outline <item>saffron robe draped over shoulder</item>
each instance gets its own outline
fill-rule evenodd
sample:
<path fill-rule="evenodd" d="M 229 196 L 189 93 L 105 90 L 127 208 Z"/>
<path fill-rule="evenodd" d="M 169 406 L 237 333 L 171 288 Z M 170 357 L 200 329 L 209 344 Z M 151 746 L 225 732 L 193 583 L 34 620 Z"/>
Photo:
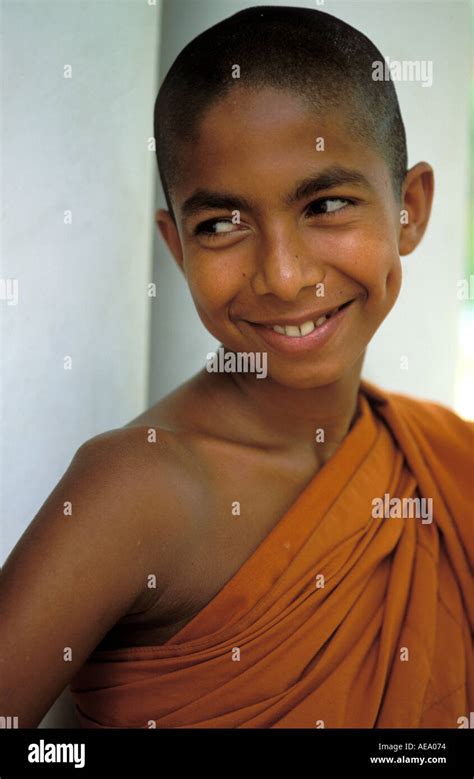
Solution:
<path fill-rule="evenodd" d="M 392 393 L 362 380 L 358 397 L 358 416 L 342 443 L 254 552 L 208 604 L 163 645 L 94 651 L 70 684 L 82 726 L 97 728 L 350 728 L 458 728 L 474 707 L 474 680 L 471 636 L 474 618 L 472 581 L 474 480 L 474 423 L 462 419 L 444 406 Z M 378 497 L 384 514 L 374 509 Z"/>

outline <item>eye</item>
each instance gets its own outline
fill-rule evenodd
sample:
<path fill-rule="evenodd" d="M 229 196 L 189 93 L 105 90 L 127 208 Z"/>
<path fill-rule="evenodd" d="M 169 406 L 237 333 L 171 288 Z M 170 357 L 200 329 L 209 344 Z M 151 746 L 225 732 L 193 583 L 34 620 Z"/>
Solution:
<path fill-rule="evenodd" d="M 209 239 L 216 239 L 234 232 L 238 232 L 232 229 L 235 225 L 231 219 L 220 217 L 204 221 L 196 226 L 193 231 L 194 235 L 202 235 Z M 315 214 L 314 211 L 310 216 L 324 215 L 325 216 L 332 216 L 346 210 L 348 207 L 356 205 L 356 201 L 348 198 L 332 197 L 326 197 L 314 201 L 309 205 L 308 210 L 318 209 Z"/>
<path fill-rule="evenodd" d="M 355 201 L 347 198 L 333 197 L 325 197 L 317 200 L 310 204 L 308 211 L 316 208 L 320 209 L 317 212 L 309 215 L 320 215 L 331 216 L 346 210 L 346 208 L 355 205 Z"/>
<path fill-rule="evenodd" d="M 208 220 L 197 225 L 194 230 L 195 235 L 201 234 L 212 239 L 234 232 L 231 228 L 235 226 L 231 219 L 218 218 Z M 212 230 L 212 226 L 221 226 L 217 231 Z M 223 225 L 225 229 L 221 229 Z"/>

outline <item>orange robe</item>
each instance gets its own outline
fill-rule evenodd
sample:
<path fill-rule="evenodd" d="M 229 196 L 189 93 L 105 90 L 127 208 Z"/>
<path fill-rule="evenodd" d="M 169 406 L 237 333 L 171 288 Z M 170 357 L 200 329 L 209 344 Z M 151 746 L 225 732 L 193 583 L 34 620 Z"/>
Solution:
<path fill-rule="evenodd" d="M 474 618 L 472 581 L 474 481 L 474 422 L 465 421 L 441 405 L 387 392 L 362 380 L 358 400 L 358 417 L 343 442 L 254 552 L 210 602 L 164 645 L 95 651 L 70 684 L 83 727 L 178 728 L 458 728 L 474 707 L 474 683 L 471 636 Z M 374 517 L 373 499 L 432 498 L 432 516 Z"/>

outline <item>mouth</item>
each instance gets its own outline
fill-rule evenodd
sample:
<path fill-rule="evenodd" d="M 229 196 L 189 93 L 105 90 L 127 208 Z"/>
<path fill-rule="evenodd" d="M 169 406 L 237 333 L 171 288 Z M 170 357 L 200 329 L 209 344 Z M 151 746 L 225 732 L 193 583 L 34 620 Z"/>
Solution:
<path fill-rule="evenodd" d="M 354 298 L 340 305 L 323 313 L 317 314 L 313 318 L 309 318 L 305 321 L 301 321 L 292 323 L 286 322 L 285 323 L 276 321 L 270 324 L 266 323 L 250 322 L 248 323 L 258 327 L 266 327 L 273 330 L 278 333 L 290 337 L 303 337 L 308 335 L 314 330 L 324 325 L 326 321 L 351 304 Z"/>
<path fill-rule="evenodd" d="M 259 323 L 247 321 L 248 325 L 270 346 L 278 351 L 289 353 L 312 350 L 323 345 L 338 328 L 345 316 L 347 311 L 354 302 L 355 298 L 338 306 L 305 321 L 295 322 L 285 322 Z"/>

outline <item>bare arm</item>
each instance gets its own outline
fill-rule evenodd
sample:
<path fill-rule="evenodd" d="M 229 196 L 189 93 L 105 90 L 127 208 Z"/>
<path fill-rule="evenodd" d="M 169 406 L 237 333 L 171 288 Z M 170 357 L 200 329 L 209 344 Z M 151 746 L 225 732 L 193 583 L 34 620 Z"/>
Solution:
<path fill-rule="evenodd" d="M 144 471 L 150 471 L 150 461 L 144 448 L 136 445 L 136 430 L 109 438 L 101 436 L 88 442 L 78 450 L 67 470 L 24 533 L 0 570 L 0 716 L 19 716 L 19 728 L 36 727 L 45 714 L 93 649 L 116 622 L 138 602 L 146 603 L 146 574 L 154 571 L 154 539 L 150 538 L 150 495 L 144 484 Z M 157 520 L 152 527 L 157 532 Z"/>

